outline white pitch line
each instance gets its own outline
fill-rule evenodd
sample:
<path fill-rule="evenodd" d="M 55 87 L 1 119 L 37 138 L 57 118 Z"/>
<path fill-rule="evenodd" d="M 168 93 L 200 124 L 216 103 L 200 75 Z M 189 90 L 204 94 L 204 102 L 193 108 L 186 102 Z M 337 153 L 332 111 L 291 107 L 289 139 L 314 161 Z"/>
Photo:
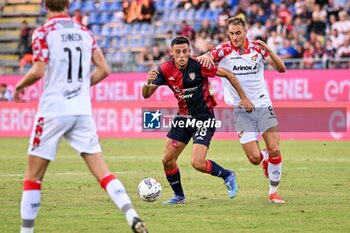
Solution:
<path fill-rule="evenodd" d="M 50 172 L 45 175 L 47 176 L 60 176 L 77 175 L 89 175 L 92 173 L 88 172 L 64 172 L 52 173 Z M 25 174 L 23 173 L 19 174 L 13 173 L 15 174 L 0 174 L 0 177 L 13 177 L 22 176 Z M 125 174 L 136 173 L 136 171 L 112 171 L 112 173 L 119 174 Z"/>

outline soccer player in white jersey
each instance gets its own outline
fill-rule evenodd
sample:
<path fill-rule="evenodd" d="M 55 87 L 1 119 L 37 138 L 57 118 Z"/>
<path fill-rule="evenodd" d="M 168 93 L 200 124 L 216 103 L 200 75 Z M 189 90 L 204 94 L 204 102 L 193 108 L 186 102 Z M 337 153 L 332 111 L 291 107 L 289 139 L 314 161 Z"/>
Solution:
<path fill-rule="evenodd" d="M 224 94 L 225 103 L 235 107 L 234 112 L 234 121 L 235 129 L 239 136 L 241 145 L 250 162 L 255 165 L 262 164 L 265 175 L 270 179 L 269 200 L 275 203 L 284 203 L 284 200 L 278 195 L 277 190 L 281 179 L 282 165 L 282 159 L 279 144 L 279 140 L 278 123 L 267 91 L 265 87 L 264 76 L 264 62 L 266 62 L 279 72 L 285 72 L 286 68 L 283 62 L 263 41 L 259 40 L 253 42 L 247 39 L 247 32 L 246 23 L 242 18 L 236 17 L 232 17 L 227 20 L 228 30 L 230 41 L 221 44 L 214 48 L 199 59 L 208 58 L 219 64 L 219 66 L 230 70 L 236 75 L 248 97 L 253 103 L 255 110 L 251 113 L 247 112 L 239 106 L 239 98 L 234 88 L 223 78 Z M 259 132 L 261 133 L 266 145 L 266 149 L 260 150 L 258 142 L 258 136 Z"/>
<path fill-rule="evenodd" d="M 27 168 L 25 173 L 21 206 L 21 233 L 34 233 L 34 222 L 39 211 L 41 195 L 41 187 L 45 172 L 50 162 L 55 159 L 56 149 L 62 137 L 79 153 L 96 179 L 107 192 L 115 204 L 125 215 L 127 221 L 134 232 L 144 233 L 148 231 L 143 222 L 139 218 L 123 185 L 117 177 L 110 172 L 103 158 L 92 114 L 90 95 L 90 86 L 95 85 L 107 77 L 109 73 L 107 63 L 92 34 L 82 25 L 71 20 L 67 13 L 69 0 L 45 0 L 45 6 L 48 12 L 48 21 L 41 27 L 34 32 L 32 45 L 34 54 L 33 66 L 16 86 L 14 95 L 15 101 L 20 102 L 23 90 L 37 81 L 44 75 L 45 79 L 44 90 L 40 100 L 28 150 L 28 161 Z M 90 66 L 91 62 L 95 65 L 95 69 L 90 74 Z"/>

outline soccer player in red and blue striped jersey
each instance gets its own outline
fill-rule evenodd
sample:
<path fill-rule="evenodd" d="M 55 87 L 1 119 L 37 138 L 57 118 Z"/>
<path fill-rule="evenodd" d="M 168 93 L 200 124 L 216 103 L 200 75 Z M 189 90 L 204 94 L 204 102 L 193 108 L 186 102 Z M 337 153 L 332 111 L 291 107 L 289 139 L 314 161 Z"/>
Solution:
<path fill-rule="evenodd" d="M 154 69 L 149 71 L 146 83 L 143 87 L 142 92 L 144 98 L 150 97 L 157 89 L 161 85 L 166 85 L 173 91 L 178 103 L 179 110 L 174 122 L 184 122 L 184 124 L 172 124 L 171 130 L 168 132 L 164 155 L 162 161 L 166 177 L 175 194 L 172 198 L 163 204 L 180 204 L 185 203 L 185 195 L 181 184 L 180 171 L 176 162 L 179 156 L 191 138 L 193 138 L 192 161 L 192 165 L 196 170 L 222 178 L 228 189 L 228 194 L 230 198 L 234 198 L 238 190 L 235 174 L 231 171 L 222 167 L 218 164 L 211 160 L 207 160 L 206 156 L 211 139 L 215 131 L 215 125 L 210 125 L 209 127 L 186 124 L 186 122 L 191 121 L 196 122 L 215 121 L 214 108 L 217 104 L 209 91 L 208 78 L 217 75 L 226 78 L 238 92 L 241 99 L 241 105 L 248 111 L 252 111 L 254 107 L 246 95 L 235 76 L 229 70 L 212 65 L 206 67 L 202 65 L 196 60 L 190 57 L 190 44 L 189 39 L 183 36 L 179 36 L 172 40 L 171 47 L 171 54 L 173 59 L 160 65 L 159 69 Z"/>

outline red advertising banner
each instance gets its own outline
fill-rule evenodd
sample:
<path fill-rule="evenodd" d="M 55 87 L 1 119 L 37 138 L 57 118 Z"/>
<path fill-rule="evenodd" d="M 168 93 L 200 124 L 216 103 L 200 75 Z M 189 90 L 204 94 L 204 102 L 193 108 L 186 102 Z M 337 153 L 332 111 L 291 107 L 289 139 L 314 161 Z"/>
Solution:
<path fill-rule="evenodd" d="M 328 102 L 345 101 L 350 101 L 350 81 L 349 70 L 290 70 L 285 73 L 278 73 L 274 71 L 266 71 L 265 74 L 266 85 L 269 91 L 272 101 L 324 101 Z M 115 74 L 111 74 L 108 78 L 91 89 L 92 100 L 100 102 L 119 101 L 144 101 L 141 94 L 141 90 L 147 76 L 147 73 L 119 73 Z M 161 87 L 157 91 L 148 101 L 174 101 L 173 93 L 169 88 Z M 26 89 L 25 98 L 29 101 L 36 101 L 40 96 L 43 86 L 43 81 L 39 81 L 34 85 Z M 210 88 L 217 101 L 223 101 L 223 92 L 220 78 L 212 78 L 210 81 Z M 14 86 L 21 76 L 1 76 L 0 83 L 7 83 L 10 91 L 13 91 Z"/>
<path fill-rule="evenodd" d="M 93 114 L 98 130 L 100 137 L 111 138 L 165 138 L 167 132 L 149 132 L 142 130 L 144 120 L 142 112 L 142 108 L 169 108 L 176 107 L 173 103 L 148 101 L 140 103 L 132 100 L 132 102 L 93 102 Z M 317 132 L 313 131 L 295 132 L 286 131 L 281 133 L 281 139 L 298 139 L 309 140 L 313 139 L 336 140 L 350 140 L 350 102 L 338 102 L 334 103 L 330 102 L 277 102 L 274 108 L 285 108 L 289 109 L 302 108 L 309 109 L 317 107 L 326 110 L 332 108 L 345 108 L 344 115 L 342 112 L 336 111 L 329 116 L 327 121 L 323 121 L 328 131 Z M 29 136 L 34 119 L 37 104 L 33 102 L 23 103 L 8 103 L 4 102 L 0 104 L 0 137 L 25 137 Z M 221 113 L 227 114 L 224 118 L 225 127 L 229 129 L 233 128 L 233 120 L 229 110 L 225 104 L 221 102 L 218 107 L 219 110 L 224 109 Z M 221 132 L 217 131 L 214 137 L 216 139 L 238 139 L 236 132 Z M 284 124 L 288 124 L 288 117 L 284 120 L 282 115 L 280 119 Z M 346 130 L 336 130 L 344 126 Z"/>

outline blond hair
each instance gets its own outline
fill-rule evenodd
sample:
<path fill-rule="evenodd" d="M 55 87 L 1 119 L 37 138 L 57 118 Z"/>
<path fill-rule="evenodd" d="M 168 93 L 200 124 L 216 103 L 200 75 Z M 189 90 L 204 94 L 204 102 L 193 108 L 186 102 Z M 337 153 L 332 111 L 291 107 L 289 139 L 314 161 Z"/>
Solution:
<path fill-rule="evenodd" d="M 243 18 L 239 17 L 232 17 L 228 18 L 226 22 L 227 22 L 227 26 L 234 25 L 240 25 L 244 28 L 246 28 L 246 22 Z"/>

